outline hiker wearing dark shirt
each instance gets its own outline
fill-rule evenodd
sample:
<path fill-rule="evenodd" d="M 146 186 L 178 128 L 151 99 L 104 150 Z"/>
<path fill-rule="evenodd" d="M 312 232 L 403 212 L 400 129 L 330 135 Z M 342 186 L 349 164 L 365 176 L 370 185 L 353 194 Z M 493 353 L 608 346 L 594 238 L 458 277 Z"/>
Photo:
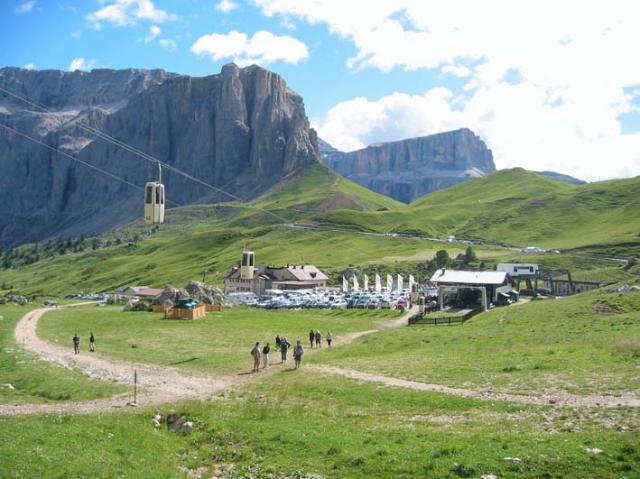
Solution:
<path fill-rule="evenodd" d="M 302 358 L 304 351 L 300 341 L 298 340 L 293 352 L 295 364 L 295 368 L 297 369 L 300 367 Z"/>
<path fill-rule="evenodd" d="M 279 351 L 281 344 L 281 339 L 279 335 L 277 335 L 275 339 L 276 350 L 277 348 Z"/>
<path fill-rule="evenodd" d="M 320 331 L 318 330 L 316 330 L 315 335 L 315 343 L 317 348 L 321 348 L 321 341 L 322 337 Z"/>
<path fill-rule="evenodd" d="M 80 340 L 80 339 L 76 332 L 73 337 L 74 353 L 75 354 L 79 354 L 80 352 L 79 348 Z"/>
<path fill-rule="evenodd" d="M 90 352 L 95 352 L 95 337 L 92 331 L 90 334 L 89 343 L 90 341 L 90 349 L 89 347 Z"/>
<path fill-rule="evenodd" d="M 287 353 L 290 346 L 290 344 L 285 337 L 281 338 L 280 350 L 281 354 L 281 361 L 282 363 L 286 363 L 287 359 Z"/>
<path fill-rule="evenodd" d="M 309 334 L 310 348 L 313 348 L 315 338 L 315 334 L 313 330 L 310 330 Z"/>
<path fill-rule="evenodd" d="M 254 347 L 251 351 L 251 354 L 254 360 L 253 368 L 252 372 L 258 372 L 259 370 L 261 355 L 260 347 L 259 346 L 259 342 L 256 342 Z"/>
<path fill-rule="evenodd" d="M 269 343 L 267 343 L 262 350 L 262 355 L 263 369 L 267 367 L 268 366 L 269 358 L 270 347 Z"/>

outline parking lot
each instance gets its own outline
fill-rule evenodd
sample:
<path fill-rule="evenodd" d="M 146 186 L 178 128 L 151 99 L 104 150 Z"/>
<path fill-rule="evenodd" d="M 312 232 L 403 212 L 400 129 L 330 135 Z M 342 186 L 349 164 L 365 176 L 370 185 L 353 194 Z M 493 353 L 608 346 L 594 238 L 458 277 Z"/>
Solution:
<path fill-rule="evenodd" d="M 385 291 L 377 292 L 354 292 L 344 293 L 329 289 L 314 289 L 312 290 L 292 290 L 288 291 L 270 290 L 263 296 L 259 296 L 253 293 L 232 293 L 227 296 L 229 300 L 235 304 L 268 309 L 301 309 L 305 308 L 330 309 L 406 309 L 409 301 L 409 293 L 407 289 L 401 292 L 394 291 L 390 292 Z"/>

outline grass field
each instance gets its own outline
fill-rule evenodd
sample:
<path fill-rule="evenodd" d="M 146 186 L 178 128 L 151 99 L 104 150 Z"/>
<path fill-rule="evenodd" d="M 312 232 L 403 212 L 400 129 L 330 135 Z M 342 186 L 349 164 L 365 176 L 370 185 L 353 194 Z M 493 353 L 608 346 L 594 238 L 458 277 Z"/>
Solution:
<path fill-rule="evenodd" d="M 191 402 L 170 406 L 195 422 L 195 429 L 190 436 L 173 435 L 164 428 L 157 430 L 151 425 L 152 412 L 82 416 L 53 416 L 30 418 L 0 418 L 3 435 L 14 439 L 0 444 L 0 462 L 6 477 L 52 477 L 51 470 L 58 477 L 134 478 L 143 477 L 190 477 L 185 473 L 198 471 L 205 477 L 234 465 L 232 478 L 305 477 L 313 472 L 327 478 L 416 477 L 459 478 L 494 474 L 498 477 L 637 478 L 640 465 L 639 433 L 620 432 L 615 429 L 634 422 L 633 412 L 622 408 L 615 411 L 557 409 L 486 402 L 363 384 L 339 378 L 326 378 L 303 370 L 295 372 L 283 372 L 207 402 Z M 586 450 L 596 448 L 603 451 L 595 456 Z"/>
<path fill-rule="evenodd" d="M 0 358 L 0 404 L 36 403 L 90 399 L 107 397 L 125 390 L 122 386 L 100 381 L 90 380 L 79 372 L 66 370 L 38 359 L 33 355 L 25 352 L 15 345 L 13 338 L 13 331 L 17 322 L 30 308 L 10 305 L 0 305 Z M 8 388 L 9 383 L 14 389 Z"/>
<path fill-rule="evenodd" d="M 362 212 L 332 211 L 323 216 L 323 222 L 339 225 L 356 225 L 362 228 L 392 231 L 413 231 L 441 237 L 451 234 L 463 237 L 522 246 L 536 245 L 548 248 L 570 249 L 602 244 L 614 250 L 617 244 L 627 244 L 627 255 L 638 255 L 640 251 L 640 178 L 600 182 L 577 186 L 548 178 L 518 168 L 509 170 L 502 170 L 490 175 L 435 192 L 417 200 L 407 208 L 374 213 Z"/>
<path fill-rule="evenodd" d="M 499 244 L 534 245 L 578 251 L 578 255 L 524 255 L 516 251 L 476 245 L 476 255 L 490 266 L 499 261 L 536 261 L 546 268 L 568 267 L 574 271 L 617 267 L 615 262 L 591 257 L 588 253 L 638 256 L 640 252 L 639 178 L 575 186 L 518 169 L 502 171 L 431 194 L 410 205 L 402 204 L 342 179 L 321 165 L 316 165 L 286 180 L 252 203 L 192 206 L 168 210 L 166 223 L 154 234 L 148 235 L 148 227 L 137 221 L 104 235 L 104 239 L 125 238 L 121 244 L 41 260 L 26 267 L 1 271 L 0 283 L 27 295 L 64 294 L 81 290 L 105 291 L 126 284 L 142 283 L 160 287 L 168 283 L 181 286 L 191 279 L 201 278 L 205 269 L 209 281 L 220 284 L 224 273 L 236 262 L 244 244 L 256 251 L 258 263 L 278 265 L 303 261 L 335 274 L 350 265 L 361 267 L 380 264 L 393 267 L 397 262 L 415 269 L 416 263 L 432 258 L 437 249 L 447 249 L 452 257 L 462 253 L 465 247 L 420 239 L 388 236 L 388 232 L 409 232 L 439 238 L 452 234 Z M 638 280 L 638 275 L 622 275 L 610 269 L 605 278 L 615 280 Z M 321 226 L 321 231 L 291 228 L 293 222 Z M 347 231 L 371 232 L 380 236 L 357 234 Z M 138 236 L 142 240 L 130 243 L 125 239 Z"/>
<path fill-rule="evenodd" d="M 623 391 L 638 391 L 640 358 L 640 293 L 591 293 L 555 300 L 538 301 L 527 304 L 495 309 L 477 316 L 461 326 L 416 326 L 378 333 L 360 339 L 348 346 L 316 355 L 309 361 L 330 364 L 407 379 L 453 386 L 483 388 L 521 393 L 533 393 L 543 390 L 565 390 L 572 393 L 619 393 Z"/>
<path fill-rule="evenodd" d="M 93 331 L 96 337 L 97 353 L 126 360 L 176 366 L 219 373 L 237 372 L 250 367 L 251 359 L 249 352 L 257 340 L 262 344 L 269 342 L 274 349 L 272 360 L 278 360 L 274 345 L 276 334 L 284 335 L 292 345 L 299 339 L 307 346 L 309 329 L 320 330 L 325 335 L 330 330 L 337 341 L 345 333 L 374 329 L 378 321 L 399 316 L 398 311 L 380 310 L 375 311 L 363 310 L 335 311 L 321 310 L 283 311 L 242 308 L 229 308 L 220 313 L 209 314 L 203 319 L 192 321 L 163 320 L 163 314 L 129 312 L 123 313 L 120 307 L 60 309 L 49 313 L 42 318 L 38 326 L 38 334 L 47 339 L 71 347 L 70 339 L 77 330 L 85 346 L 89 332 Z"/>

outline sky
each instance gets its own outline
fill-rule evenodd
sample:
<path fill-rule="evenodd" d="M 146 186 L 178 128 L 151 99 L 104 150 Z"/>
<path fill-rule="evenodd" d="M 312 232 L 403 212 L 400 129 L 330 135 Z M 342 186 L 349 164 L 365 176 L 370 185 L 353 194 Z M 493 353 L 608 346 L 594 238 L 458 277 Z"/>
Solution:
<path fill-rule="evenodd" d="M 0 65 L 35 69 L 88 70 L 95 68 L 160 68 L 177 73 L 200 76 L 218 73 L 223 65 L 232 61 L 241 66 L 255 63 L 281 74 L 291 88 L 303 96 L 308 116 L 322 139 L 347 152 L 374 143 L 425 135 L 466 127 L 478 134 L 492 150 L 497 168 L 523 167 L 535 171 L 552 170 L 592 181 L 640 175 L 640 65 L 637 49 L 640 44 L 640 3 L 636 0 L 515 0 L 173 0 L 3 0 L 0 4 Z"/>

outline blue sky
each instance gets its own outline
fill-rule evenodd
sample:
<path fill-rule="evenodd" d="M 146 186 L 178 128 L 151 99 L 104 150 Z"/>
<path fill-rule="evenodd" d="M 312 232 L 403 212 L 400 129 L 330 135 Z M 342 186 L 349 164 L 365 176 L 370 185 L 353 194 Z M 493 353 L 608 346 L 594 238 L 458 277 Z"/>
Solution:
<path fill-rule="evenodd" d="M 13 46 L 0 53 L 0 66 L 21 66 L 34 64 L 36 69 L 55 69 L 68 70 L 73 58 L 83 58 L 87 61 L 95 60 L 95 68 L 159 68 L 183 74 L 202 76 L 218 73 L 223 65 L 234 60 L 231 56 L 221 60 L 199 57 L 190 52 L 190 47 L 199 36 L 215 32 L 226 33 L 233 30 L 251 33 L 266 30 L 278 35 L 294 36 L 304 40 L 308 46 L 309 56 L 295 65 L 280 61 L 265 66 L 283 76 L 291 88 L 303 95 L 309 117 L 321 117 L 333 104 L 359 96 L 377 98 L 397 90 L 412 93 L 422 93 L 444 78 L 439 72 L 421 70 L 413 72 L 398 70 L 385 73 L 375 69 L 352 71 L 345 66 L 345 61 L 357 51 L 349 41 L 329 34 L 325 26 L 299 23 L 294 31 L 284 26 L 280 19 L 266 17 L 254 4 L 237 2 L 238 7 L 227 13 L 215 9 L 219 2 L 203 0 L 190 0 L 178 2 L 154 1 L 156 8 L 174 12 L 179 16 L 176 20 L 157 24 L 163 32 L 157 37 L 176 41 L 176 51 L 170 51 L 156 41 L 144 43 L 153 22 L 139 22 L 129 27 L 115 27 L 103 26 L 101 30 L 91 29 L 85 17 L 105 4 L 89 1 L 41 1 L 36 2 L 31 11 L 17 15 L 16 9 L 25 1 L 4 1 L 0 7 L 0 44 Z"/>
<path fill-rule="evenodd" d="M 593 180 L 640 174 L 640 63 L 620 53 L 640 40 L 634 20 L 640 13 L 634 3 L 614 0 L 603 6 L 586 7 L 578 1 L 567 0 L 560 6 L 549 0 L 522 0 L 516 8 L 494 0 L 452 0 L 446 3 L 420 0 L 182 0 L 4 0 L 0 7 L 0 65 L 40 69 L 153 68 L 199 76 L 217 73 L 223 64 L 234 61 L 242 65 L 255 62 L 281 74 L 290 86 L 304 97 L 308 115 L 321 137 L 343 150 L 351 150 L 376 142 L 434 133 L 462 127 L 472 128 L 492 149 L 498 167 L 523 166 L 534 170 L 550 169 Z"/>

